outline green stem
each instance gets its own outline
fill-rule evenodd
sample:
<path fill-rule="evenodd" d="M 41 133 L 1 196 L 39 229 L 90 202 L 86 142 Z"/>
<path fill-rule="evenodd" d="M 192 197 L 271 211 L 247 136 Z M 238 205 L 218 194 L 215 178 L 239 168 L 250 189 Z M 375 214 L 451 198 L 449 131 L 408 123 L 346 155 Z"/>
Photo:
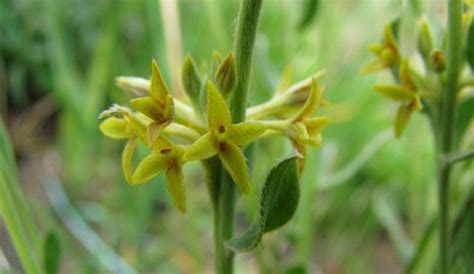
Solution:
<path fill-rule="evenodd" d="M 232 116 L 233 123 L 237 123 L 245 120 L 248 88 L 250 76 L 254 45 L 259 18 L 262 2 L 264 0 L 242 0 L 240 8 L 238 18 L 234 48 L 238 75 L 238 83 L 230 99 L 230 109 Z M 222 172 L 221 180 L 217 185 L 217 195 L 214 207 L 215 215 L 214 227 L 215 247 L 215 261 L 216 273 L 221 274 L 233 274 L 233 262 L 235 254 L 230 250 L 225 248 L 224 242 L 232 237 L 234 224 L 236 196 L 237 192 L 236 187 L 229 175 L 225 172 Z"/>
<path fill-rule="evenodd" d="M 448 37 L 447 64 L 447 69 L 445 86 L 442 94 L 441 113 L 440 139 L 438 152 L 442 155 L 450 155 L 453 149 L 453 139 L 456 104 L 456 99 L 458 91 L 458 84 L 462 58 L 462 0 L 448 0 L 448 28 L 447 33 Z M 439 203 L 439 221 L 440 227 L 439 234 L 440 260 L 441 274 L 448 274 L 450 269 L 449 224 L 449 189 L 452 164 L 440 160 L 439 165 L 438 189 Z"/>

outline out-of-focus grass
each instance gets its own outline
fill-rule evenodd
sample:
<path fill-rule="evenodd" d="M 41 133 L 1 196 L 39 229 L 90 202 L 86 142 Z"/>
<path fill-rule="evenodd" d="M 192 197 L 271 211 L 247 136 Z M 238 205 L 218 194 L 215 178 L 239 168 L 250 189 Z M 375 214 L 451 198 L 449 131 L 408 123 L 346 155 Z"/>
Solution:
<path fill-rule="evenodd" d="M 24 181 L 28 200 L 44 231 L 54 229 L 59 236 L 64 255 L 62 270 L 68 272 L 101 273 L 107 271 L 96 258 L 78 245 L 66 227 L 62 226 L 42 193 L 32 186 L 46 179 L 42 171 L 50 167 L 60 176 L 67 194 L 83 218 L 112 249 L 140 273 L 204 273 L 212 270 L 212 218 L 203 177 L 196 164 L 185 169 L 190 211 L 183 217 L 171 206 L 162 177 L 144 186 L 131 187 L 125 184 L 120 167 L 120 142 L 107 141 L 99 135 L 97 114 L 111 102 L 126 103 L 127 97 L 114 86 L 114 77 L 120 75 L 148 76 L 148 65 L 151 57 L 155 57 L 169 80 L 173 77 L 167 67 L 167 58 L 159 2 L 154 0 L 124 1 L 35 0 L 11 1 L 0 2 L 0 79 L 6 78 L 8 108 L 1 111 L 10 128 L 42 98 L 51 96 L 55 103 L 54 112 L 31 133 L 38 138 L 31 147 L 17 147 L 21 177 Z M 374 95 L 371 87 L 376 80 L 373 76 L 361 77 L 358 70 L 371 58 L 366 49 L 368 43 L 377 41 L 388 18 L 410 13 L 411 7 L 403 1 L 321 1 L 314 21 L 304 29 L 297 28 L 307 1 L 266 0 L 264 6 L 256 47 L 250 95 L 251 103 L 258 103 L 271 96 L 286 65 L 293 64 L 295 81 L 327 67 L 325 98 L 332 104 L 322 110 L 334 121 L 324 133 L 323 147 L 311 151 L 302 183 L 303 195 L 296 219 L 283 230 L 263 239 L 263 248 L 237 258 L 238 273 L 277 273 L 283 269 L 307 267 L 309 273 L 399 273 L 434 216 L 433 146 L 426 121 L 419 115 L 415 115 L 401 141 L 388 138 L 346 179 L 336 186 L 327 186 L 326 178 L 337 175 L 352 163 L 366 147 L 374 144 L 371 140 L 392 125 L 396 106 Z M 210 64 L 212 50 L 218 50 L 224 54 L 231 49 L 238 1 L 182 0 L 179 4 L 184 54 L 191 53 L 198 64 Z M 240 198 L 237 231 L 242 229 L 255 217 L 259 192 L 267 169 L 288 152 L 290 146 L 278 141 L 273 143 L 261 142 L 256 145 L 251 195 Z M 435 256 L 435 244 L 431 243 L 425 255 L 420 273 L 431 272 Z M 441 1 L 426 1 L 421 7 L 430 9 L 431 17 L 437 16 L 432 6 L 442 7 Z M 13 135 L 14 144 L 31 136 Z"/>

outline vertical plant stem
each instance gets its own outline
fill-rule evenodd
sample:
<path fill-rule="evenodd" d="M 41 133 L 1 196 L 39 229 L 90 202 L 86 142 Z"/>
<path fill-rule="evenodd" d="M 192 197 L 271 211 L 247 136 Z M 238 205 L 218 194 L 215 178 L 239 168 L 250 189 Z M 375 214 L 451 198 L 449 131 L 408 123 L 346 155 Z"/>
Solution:
<path fill-rule="evenodd" d="M 238 77 L 238 83 L 230 99 L 230 109 L 232 116 L 233 123 L 237 123 L 244 120 L 247 101 L 247 96 L 250 76 L 254 45 L 259 18 L 262 2 L 262 0 L 242 0 L 239 12 L 234 47 Z M 229 175 L 224 171 L 218 186 L 217 197 L 215 207 L 215 261 L 216 273 L 221 274 L 233 274 L 233 260 L 235 254 L 224 246 L 224 242 L 232 237 L 234 224 L 236 196 L 236 187 Z"/>
<path fill-rule="evenodd" d="M 441 123 L 439 137 L 440 139 L 438 152 L 439 156 L 450 155 L 453 149 L 453 135 L 456 106 L 457 89 L 462 57 L 462 0 L 448 0 L 448 16 L 447 33 L 448 37 L 447 66 L 446 80 L 443 95 L 441 109 Z M 449 244 L 450 240 L 449 217 L 449 190 L 452 164 L 444 160 L 440 160 L 438 165 L 439 169 L 438 185 L 439 207 L 439 217 L 440 231 L 439 238 L 441 274 L 448 274 L 450 267 L 450 249 Z"/>

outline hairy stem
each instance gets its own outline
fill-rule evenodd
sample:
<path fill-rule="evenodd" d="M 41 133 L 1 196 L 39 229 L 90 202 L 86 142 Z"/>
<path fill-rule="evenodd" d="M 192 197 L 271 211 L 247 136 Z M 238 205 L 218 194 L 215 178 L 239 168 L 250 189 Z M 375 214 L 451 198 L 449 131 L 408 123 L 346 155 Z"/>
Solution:
<path fill-rule="evenodd" d="M 237 123 L 245 120 L 247 100 L 247 96 L 250 76 L 254 45 L 259 18 L 262 2 L 262 0 L 242 0 L 239 12 L 234 47 L 238 77 L 238 83 L 230 99 L 230 108 L 233 122 Z M 234 224 L 236 196 L 237 191 L 235 185 L 230 177 L 226 172 L 223 172 L 218 187 L 217 197 L 215 205 L 215 249 L 216 254 L 215 259 L 216 274 L 233 274 L 233 266 L 234 252 L 225 248 L 224 242 L 232 237 Z"/>
<path fill-rule="evenodd" d="M 458 84 L 462 58 L 462 0 L 448 0 L 448 28 L 447 33 L 448 37 L 447 66 L 446 80 L 442 96 L 441 112 L 441 123 L 439 137 L 439 145 L 438 152 L 442 155 L 449 155 L 453 149 L 453 139 L 456 104 L 456 99 L 458 91 Z M 440 161 L 438 165 L 439 169 L 438 185 L 439 207 L 439 223 L 440 271 L 441 274 L 448 274 L 450 269 L 449 224 L 449 189 L 452 165 L 444 161 Z"/>

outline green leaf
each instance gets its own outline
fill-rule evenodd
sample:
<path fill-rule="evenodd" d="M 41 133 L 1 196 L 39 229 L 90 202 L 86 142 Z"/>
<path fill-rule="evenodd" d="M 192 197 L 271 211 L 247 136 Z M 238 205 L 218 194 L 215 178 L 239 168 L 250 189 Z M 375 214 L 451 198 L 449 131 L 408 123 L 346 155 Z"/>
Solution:
<path fill-rule="evenodd" d="M 474 71 L 474 19 L 469 26 L 466 38 L 466 58 L 469 65 L 471 69 L 471 71 Z"/>
<path fill-rule="evenodd" d="M 310 25 L 315 19 L 317 15 L 319 8 L 319 0 L 306 0 L 303 6 L 302 7 L 302 13 L 298 24 L 298 28 L 300 29 L 304 29 Z"/>
<path fill-rule="evenodd" d="M 236 252 L 246 252 L 255 248 L 261 240 L 263 233 L 276 229 L 284 225 L 291 219 L 295 212 L 298 204 L 300 191 L 299 186 L 299 181 L 297 167 L 297 156 L 295 155 L 284 160 L 272 169 L 266 179 L 260 198 L 260 213 L 256 222 L 245 232 L 241 235 L 231 239 L 226 242 L 228 248 Z"/>
<path fill-rule="evenodd" d="M 60 264 L 61 250 L 60 242 L 55 234 L 50 231 L 45 238 L 43 249 L 43 265 L 45 273 L 54 274 L 58 273 L 59 268 Z"/>

